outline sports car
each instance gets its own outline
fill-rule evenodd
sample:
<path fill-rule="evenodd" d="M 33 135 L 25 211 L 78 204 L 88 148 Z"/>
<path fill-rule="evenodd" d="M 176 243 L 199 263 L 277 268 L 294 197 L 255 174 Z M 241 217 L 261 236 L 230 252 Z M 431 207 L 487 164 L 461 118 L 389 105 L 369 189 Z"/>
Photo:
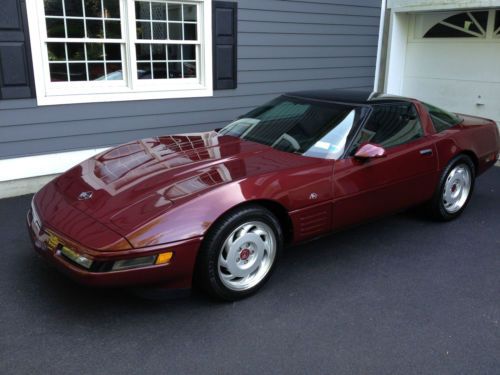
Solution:
<path fill-rule="evenodd" d="M 221 129 L 199 133 L 163 136 L 135 141 L 108 150 L 79 164 L 46 185 L 34 197 L 26 219 L 35 250 L 72 279 L 94 286 L 123 286 L 188 291 L 194 282 L 210 294 L 224 300 L 236 300 L 254 293 L 269 279 L 285 246 L 314 238 L 417 205 L 424 205 L 433 217 L 443 220 L 455 219 L 464 211 L 473 191 L 475 178 L 495 164 L 500 153 L 500 137 L 495 121 L 449 112 L 415 99 L 358 91 L 320 90 L 285 94 L 247 113 Z"/>

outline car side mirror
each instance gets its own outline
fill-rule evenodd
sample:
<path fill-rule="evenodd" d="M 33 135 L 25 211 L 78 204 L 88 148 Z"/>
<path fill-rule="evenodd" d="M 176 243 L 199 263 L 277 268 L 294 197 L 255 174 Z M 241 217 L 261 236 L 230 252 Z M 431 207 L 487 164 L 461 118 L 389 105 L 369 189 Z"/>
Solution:
<path fill-rule="evenodd" d="M 362 145 L 356 152 L 354 156 L 359 159 L 368 159 L 385 157 L 386 155 L 386 151 L 383 147 L 369 143 L 365 143 L 367 144 Z"/>

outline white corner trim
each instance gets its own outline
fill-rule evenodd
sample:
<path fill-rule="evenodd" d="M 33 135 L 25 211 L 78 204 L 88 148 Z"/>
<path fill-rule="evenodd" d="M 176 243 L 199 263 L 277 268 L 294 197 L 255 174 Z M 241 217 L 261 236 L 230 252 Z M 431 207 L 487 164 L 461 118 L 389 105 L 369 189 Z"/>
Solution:
<path fill-rule="evenodd" d="M 379 85 L 382 55 L 383 54 L 382 47 L 384 35 L 384 28 L 386 20 L 385 21 L 386 9 L 386 0 L 382 0 L 381 9 L 380 20 L 378 40 L 377 55 L 376 61 L 376 65 L 374 81 L 374 91 L 380 91 L 380 83 Z"/>
<path fill-rule="evenodd" d="M 95 149 L 48 154 L 23 157 L 0 160 L 0 182 L 24 179 L 34 177 L 52 175 L 61 173 L 67 170 L 86 159 L 106 150 L 108 148 L 100 148 Z"/>
<path fill-rule="evenodd" d="M 401 95 L 402 91 L 403 79 L 405 66 L 406 52 L 408 36 L 410 15 L 403 13 L 399 13 L 391 12 L 390 18 L 389 35 L 389 40 L 388 45 L 385 78 L 385 92 L 394 95 Z"/>

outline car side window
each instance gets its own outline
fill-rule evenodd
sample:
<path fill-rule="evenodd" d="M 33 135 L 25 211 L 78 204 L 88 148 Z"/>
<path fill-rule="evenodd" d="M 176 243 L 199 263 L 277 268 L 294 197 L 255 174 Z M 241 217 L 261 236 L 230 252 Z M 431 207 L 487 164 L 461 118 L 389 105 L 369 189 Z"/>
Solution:
<path fill-rule="evenodd" d="M 374 105 L 372 113 L 359 133 L 356 138 L 353 145 L 353 151 L 362 144 L 367 142 L 377 144 L 385 148 L 388 148 L 407 143 L 423 137 L 423 130 L 416 109 L 412 103 L 399 103 L 395 104 L 384 104 Z"/>
<path fill-rule="evenodd" d="M 452 113 L 446 111 L 440 108 L 434 106 L 427 103 L 422 103 L 427 110 L 431 119 L 435 129 L 438 133 L 446 130 L 460 123 L 461 121 L 460 117 Z"/>

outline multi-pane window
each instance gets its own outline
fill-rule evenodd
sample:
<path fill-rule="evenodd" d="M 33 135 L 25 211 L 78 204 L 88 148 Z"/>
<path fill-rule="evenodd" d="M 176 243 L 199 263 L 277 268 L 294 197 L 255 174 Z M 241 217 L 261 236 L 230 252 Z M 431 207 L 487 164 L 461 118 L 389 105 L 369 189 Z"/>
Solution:
<path fill-rule="evenodd" d="M 122 39 L 120 1 L 116 0 L 44 0 L 45 20 L 47 36 L 47 52 L 51 82 L 74 81 L 113 80 L 123 79 L 122 71 L 123 67 L 123 49 L 124 43 Z"/>
<path fill-rule="evenodd" d="M 212 91 L 211 46 L 211 0 L 27 0 L 30 22 L 36 13 L 36 29 L 40 30 L 31 39 L 39 43 L 33 54 L 35 61 L 40 56 L 40 65 L 35 66 L 35 77 L 43 76 L 43 92 L 45 96 L 87 95 L 82 101 L 96 101 L 89 94 L 109 94 L 117 97 L 121 94 L 128 95 L 125 99 L 133 99 L 129 93 L 155 93 L 151 97 L 180 97 L 184 91 L 191 96 L 210 96 Z"/>
<path fill-rule="evenodd" d="M 198 18 L 196 5 L 153 1 L 135 1 L 136 29 L 137 39 L 135 44 L 137 60 L 137 79 L 197 78 L 197 61 L 198 39 L 197 22 Z"/>
<path fill-rule="evenodd" d="M 495 15 L 494 32 L 494 36 L 496 37 L 500 37 L 500 10 L 496 10 Z"/>
<path fill-rule="evenodd" d="M 487 40 L 500 37 L 500 9 L 491 9 L 489 10 L 474 10 L 458 12 L 449 11 L 447 12 L 435 12 L 416 14 L 414 18 L 414 34 L 416 38 L 432 39 L 443 38 L 451 39 L 454 38 L 467 38 L 471 40 L 483 39 Z"/>
<path fill-rule="evenodd" d="M 444 38 L 467 37 L 485 37 L 486 33 L 488 18 L 488 11 L 476 11 L 472 12 L 468 11 L 453 15 L 439 22 L 432 27 L 425 33 L 424 38 Z"/>

